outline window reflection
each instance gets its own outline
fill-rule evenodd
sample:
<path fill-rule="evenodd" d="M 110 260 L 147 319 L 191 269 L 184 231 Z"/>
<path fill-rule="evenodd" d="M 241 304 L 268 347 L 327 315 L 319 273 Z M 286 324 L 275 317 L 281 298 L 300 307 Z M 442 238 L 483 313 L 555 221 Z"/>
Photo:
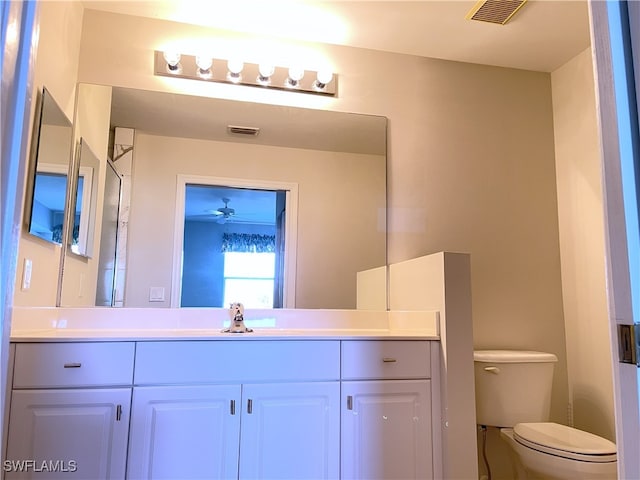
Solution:
<path fill-rule="evenodd" d="M 246 308 L 273 308 L 274 285 L 275 277 L 275 253 L 233 252 L 224 252 L 224 304 L 228 305 L 234 302 L 242 302 Z"/>

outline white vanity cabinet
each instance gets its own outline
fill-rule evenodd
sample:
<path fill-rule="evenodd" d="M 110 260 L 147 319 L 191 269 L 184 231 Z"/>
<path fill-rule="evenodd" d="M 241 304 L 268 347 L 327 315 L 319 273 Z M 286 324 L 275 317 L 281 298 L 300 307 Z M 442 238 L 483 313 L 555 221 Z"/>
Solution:
<path fill-rule="evenodd" d="M 240 457 L 240 479 L 304 480 L 339 479 L 340 432 L 339 425 L 339 407 L 340 388 L 339 381 L 322 382 L 265 384 L 253 384 L 243 385 L 244 406 L 242 421 Z M 246 406 L 251 400 L 251 407 Z"/>
<path fill-rule="evenodd" d="M 201 385 L 195 386 L 176 385 L 157 387 L 138 387 L 134 388 L 128 469 L 128 479 L 190 479 L 194 478 L 221 479 L 236 479 L 238 470 L 238 451 L 240 428 L 240 415 L 235 404 L 239 403 L 241 388 L 237 385 Z"/>
<path fill-rule="evenodd" d="M 190 341 L 140 342 L 137 349 L 129 455 L 128 479 L 189 479 L 194 478 L 223 479 L 335 479 L 339 477 L 340 367 L 339 341 L 298 341 L 231 340 L 227 341 Z"/>
<path fill-rule="evenodd" d="M 342 341 L 342 369 L 341 480 L 404 479 L 426 480 L 434 478 L 432 407 L 431 396 L 430 343 L 423 341 Z"/>
<path fill-rule="evenodd" d="M 10 407 L 7 459 L 24 472 L 6 472 L 7 478 L 150 479 L 310 480 L 441 479 L 439 439 L 440 405 L 439 401 L 437 344 L 427 340 L 283 339 L 232 335 L 223 339 L 15 343 L 12 393 Z M 42 471 L 42 461 L 51 471 Z"/>
<path fill-rule="evenodd" d="M 20 478 L 42 478 L 123 479 L 125 474 L 133 368 L 134 342 L 77 343 L 20 343 L 16 345 L 8 432 L 7 463 L 2 464 L 7 479 Z"/>

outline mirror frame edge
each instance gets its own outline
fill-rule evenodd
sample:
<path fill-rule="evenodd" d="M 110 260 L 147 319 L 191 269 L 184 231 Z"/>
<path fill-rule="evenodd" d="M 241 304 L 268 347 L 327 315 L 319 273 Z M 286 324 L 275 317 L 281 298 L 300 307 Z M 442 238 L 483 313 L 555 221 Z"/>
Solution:
<path fill-rule="evenodd" d="M 80 142 L 75 140 L 75 125 L 72 124 L 72 152 L 69 164 L 69 172 L 67 186 L 65 194 L 65 215 L 63 223 L 62 240 L 61 247 L 60 262 L 58 270 L 58 275 L 56 299 L 56 307 L 62 307 L 62 285 L 64 274 L 65 262 L 67 253 L 70 231 L 73 227 L 73 220 L 71 217 L 71 205 L 75 189 L 74 187 L 75 183 L 74 179 L 77 173 L 76 163 L 79 165 Z"/>
<path fill-rule="evenodd" d="M 37 91 L 37 96 L 32 128 L 26 186 L 25 185 L 24 204 L 23 225 L 25 232 L 31 236 L 36 237 L 35 235 L 31 234 L 30 229 L 33 213 L 32 211 L 33 207 L 35 191 L 35 177 L 37 170 L 37 160 L 40 143 L 41 124 L 44 108 L 44 100 L 45 92 L 47 92 L 46 87 L 43 87 Z"/>

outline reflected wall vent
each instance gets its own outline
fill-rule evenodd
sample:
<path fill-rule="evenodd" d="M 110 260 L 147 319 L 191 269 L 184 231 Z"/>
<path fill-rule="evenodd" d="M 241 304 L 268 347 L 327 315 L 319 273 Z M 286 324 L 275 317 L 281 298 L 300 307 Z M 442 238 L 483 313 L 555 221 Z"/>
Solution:
<path fill-rule="evenodd" d="M 248 127 L 228 125 L 227 129 L 228 133 L 237 135 L 256 136 L 259 134 L 260 128 L 254 127 Z"/>
<path fill-rule="evenodd" d="M 473 20 L 498 24 L 504 25 L 510 20 L 521 7 L 525 4 L 527 0 L 481 0 L 474 5 L 465 18 L 469 20 Z"/>

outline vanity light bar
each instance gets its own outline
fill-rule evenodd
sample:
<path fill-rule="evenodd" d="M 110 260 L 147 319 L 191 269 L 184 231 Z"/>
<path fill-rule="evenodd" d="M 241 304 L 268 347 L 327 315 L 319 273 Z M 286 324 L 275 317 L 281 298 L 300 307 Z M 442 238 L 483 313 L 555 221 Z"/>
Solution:
<path fill-rule="evenodd" d="M 337 75 L 332 73 L 310 71 L 294 68 L 262 65 L 212 58 L 155 51 L 154 56 L 154 75 L 221 83 L 249 86 L 295 92 L 308 93 L 331 96 L 337 96 Z"/>

